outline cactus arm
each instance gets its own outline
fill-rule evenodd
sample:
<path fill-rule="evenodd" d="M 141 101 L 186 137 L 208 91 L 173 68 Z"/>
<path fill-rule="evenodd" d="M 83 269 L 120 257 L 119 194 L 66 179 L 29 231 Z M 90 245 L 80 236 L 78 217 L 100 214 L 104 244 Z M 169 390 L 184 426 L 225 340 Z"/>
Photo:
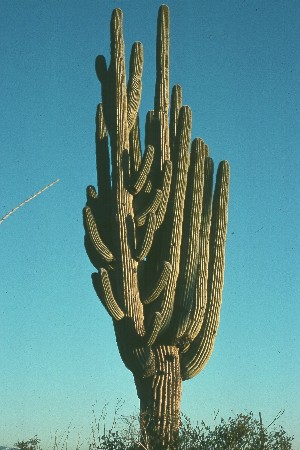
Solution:
<path fill-rule="evenodd" d="M 102 55 L 98 55 L 96 58 L 95 64 L 95 68 L 97 76 L 101 84 L 106 82 L 107 72 L 107 65 L 105 57 Z"/>
<path fill-rule="evenodd" d="M 155 131 L 154 130 L 155 127 L 154 112 L 153 110 L 149 110 L 146 115 L 145 130 L 145 146 L 146 148 L 150 145 L 154 147 L 155 148 L 154 161 L 152 164 L 152 169 L 149 177 L 144 188 L 144 192 L 149 193 L 151 192 L 153 184 L 153 176 L 154 166 L 157 166 L 157 161 L 158 157 L 156 147 Z"/>
<path fill-rule="evenodd" d="M 149 347 L 153 345 L 158 335 L 161 328 L 162 322 L 162 317 L 160 313 L 159 312 L 155 312 L 152 319 L 149 329 L 149 334 L 147 340 L 147 346 L 149 346 Z"/>
<path fill-rule="evenodd" d="M 152 287 L 150 291 L 146 292 L 142 297 L 142 301 L 144 305 L 150 304 L 151 303 L 158 298 L 158 297 L 165 287 L 166 285 L 171 272 L 172 268 L 171 264 L 169 262 L 165 261 L 163 264 L 162 269 L 156 281 Z"/>
<path fill-rule="evenodd" d="M 148 111 L 146 116 L 145 133 L 145 144 L 146 146 L 150 145 L 155 146 L 155 142 L 154 123 L 154 110 L 149 110 L 151 111 Z"/>
<path fill-rule="evenodd" d="M 110 216 L 110 212 L 106 205 L 110 203 L 111 196 L 110 173 L 110 162 L 108 144 L 108 138 L 106 126 L 104 120 L 102 103 L 97 106 L 96 121 L 96 131 L 95 135 L 96 151 L 96 164 L 97 172 L 98 194 L 93 186 L 88 186 L 86 191 L 87 197 L 87 205 L 89 209 L 83 211 L 85 231 L 86 229 L 85 245 L 87 253 L 93 265 L 98 269 L 103 265 L 103 262 L 110 262 L 114 260 L 112 253 L 107 247 L 111 245 Z M 98 231 L 98 230 L 101 230 L 101 238 Z M 108 245 L 104 245 L 104 240 Z"/>
<path fill-rule="evenodd" d="M 112 111 L 110 107 L 109 108 L 110 102 L 111 80 L 109 74 L 109 70 L 107 67 L 106 58 L 102 55 L 97 55 L 95 63 L 95 68 L 97 76 L 101 84 L 102 103 L 103 107 L 103 114 L 105 118 L 105 123 L 108 130 L 110 132 L 112 128 Z"/>
<path fill-rule="evenodd" d="M 168 160 L 167 159 L 164 163 L 163 168 L 163 172 L 162 179 L 163 177 L 162 186 L 162 195 L 161 202 L 158 209 L 157 214 L 157 229 L 161 225 L 164 219 L 167 208 L 170 192 L 172 176 L 172 162 Z"/>
<path fill-rule="evenodd" d="M 129 131 L 131 130 L 136 120 L 141 99 L 142 85 L 143 56 L 143 47 L 140 42 L 136 42 L 132 47 L 130 62 L 129 78 L 127 92 L 128 104 L 127 108 L 128 126 Z"/>
<path fill-rule="evenodd" d="M 84 244 L 87 255 L 88 256 L 90 261 L 97 270 L 107 264 L 102 257 L 95 249 L 95 248 L 87 234 L 85 234 L 84 239 Z"/>
<path fill-rule="evenodd" d="M 175 299 L 175 308 L 178 312 L 176 322 L 176 315 L 175 318 L 174 330 L 176 330 L 176 337 L 175 342 L 179 341 L 180 337 L 184 336 L 186 331 L 189 316 L 193 305 L 195 294 L 195 287 L 198 270 L 199 248 L 199 238 L 201 221 L 204 180 L 204 165 L 205 153 L 204 144 L 200 139 L 195 139 L 192 144 L 191 157 L 191 162 L 188 175 L 188 181 L 184 211 L 183 235 L 180 267 Z"/>
<path fill-rule="evenodd" d="M 171 159 L 173 159 L 173 154 L 175 142 L 176 141 L 177 129 L 178 120 L 180 108 L 182 107 L 182 90 L 181 86 L 177 85 L 174 85 L 172 91 L 171 99 L 170 118 L 170 145 Z"/>
<path fill-rule="evenodd" d="M 139 261 L 143 260 L 147 255 L 151 247 L 153 240 L 154 235 L 156 228 L 156 217 L 155 213 L 151 212 L 150 212 L 148 216 L 146 224 L 146 228 L 144 236 L 141 242 L 141 245 L 137 247 L 136 252 L 136 259 Z"/>
<path fill-rule="evenodd" d="M 93 244 L 94 248 L 99 254 L 106 262 L 111 262 L 115 260 L 114 256 L 111 252 L 103 242 L 99 234 L 95 220 L 90 207 L 88 206 L 83 209 L 84 220 L 86 231 L 92 244 Z"/>
<path fill-rule="evenodd" d="M 129 141 L 130 155 L 131 159 L 130 160 L 130 164 L 131 174 L 134 175 L 139 169 L 141 162 L 142 158 L 141 153 L 140 130 L 139 125 L 139 115 L 137 114 L 135 122 L 132 127 L 129 136 Z"/>
<path fill-rule="evenodd" d="M 97 201 L 92 202 L 88 199 L 87 204 L 91 206 L 95 217 L 95 220 L 101 230 L 101 234 L 104 241 L 111 247 L 112 241 L 111 228 L 110 224 L 111 220 L 111 212 L 106 206 L 111 203 L 111 191 L 110 168 L 110 159 L 108 141 L 108 135 L 103 112 L 103 106 L 101 103 L 97 106 L 96 119 L 96 130 L 95 134 L 96 154 L 96 164 L 97 176 L 98 194 Z M 90 193 L 89 197 L 94 194 Z"/>
<path fill-rule="evenodd" d="M 170 27 L 169 10 L 166 5 L 162 5 L 159 9 L 158 15 L 157 26 L 156 58 L 156 78 L 155 93 L 154 112 L 155 116 L 159 121 L 160 126 L 158 131 L 160 160 L 160 167 L 162 168 L 164 160 L 170 160 L 169 137 L 168 112 L 169 108 L 169 29 Z"/>
<path fill-rule="evenodd" d="M 156 74 L 155 97 L 155 114 L 158 114 L 159 112 L 168 113 L 169 103 L 169 29 L 170 27 L 169 10 L 166 5 L 162 5 L 159 9 L 158 13 L 157 24 L 156 56 Z"/>
<path fill-rule="evenodd" d="M 111 128 L 109 128 L 112 160 L 112 209 L 116 220 L 114 224 L 114 237 L 113 241 L 116 248 L 114 252 L 116 257 L 116 272 L 118 278 L 114 277 L 117 283 L 118 301 L 127 316 L 131 318 L 137 334 L 142 337 L 145 333 L 143 307 L 139 297 L 137 274 L 137 263 L 131 254 L 134 247 L 132 240 L 134 237 L 134 222 L 133 225 L 133 233 L 128 228 L 128 217 L 133 217 L 134 213 L 132 203 L 132 196 L 127 190 L 125 186 L 123 169 L 124 157 L 124 151 L 129 148 L 129 136 L 127 116 L 127 96 L 125 62 L 123 31 L 122 30 L 122 11 L 116 8 L 113 12 L 111 22 L 111 60 L 109 68 L 110 92 Z"/>
<path fill-rule="evenodd" d="M 203 205 L 202 212 L 201 225 L 199 239 L 199 257 L 198 274 L 196 283 L 195 298 L 192 310 L 189 317 L 189 321 L 187 327 L 189 331 L 189 337 L 192 341 L 199 333 L 203 322 L 207 299 L 208 267 L 209 269 L 209 245 L 211 224 L 212 208 L 213 173 L 214 168 L 212 159 L 206 156 L 204 175 L 205 179 L 204 182 Z M 204 149 L 207 155 L 207 145 Z"/>
<path fill-rule="evenodd" d="M 96 130 L 95 134 L 96 148 L 96 158 L 97 180 L 99 196 L 103 204 L 106 205 L 110 203 L 111 190 L 110 173 L 110 162 L 108 142 L 108 135 L 103 113 L 103 105 L 100 103 L 97 108 L 96 117 Z"/>
<path fill-rule="evenodd" d="M 204 368 L 212 352 L 219 323 L 222 298 L 222 291 L 224 279 L 224 268 L 226 235 L 228 216 L 229 182 L 229 166 L 227 162 L 223 161 L 219 165 L 213 202 L 213 207 L 211 231 L 210 244 L 210 252 L 208 282 L 208 297 L 204 320 L 202 327 L 199 334 L 192 343 L 188 352 L 182 355 L 181 362 L 181 372 L 184 380 L 191 378 Z"/>
<path fill-rule="evenodd" d="M 98 197 L 98 195 L 96 191 L 94 186 L 90 185 L 86 188 L 87 205 L 92 207 L 93 206 L 97 203 Z"/>
<path fill-rule="evenodd" d="M 103 266 L 103 259 L 95 249 L 88 236 L 85 233 L 84 238 L 84 245 L 86 253 L 90 261 L 94 267 L 95 267 L 98 271 L 99 267 Z"/>
<path fill-rule="evenodd" d="M 111 285 L 107 271 L 101 268 L 100 273 L 92 273 L 92 280 L 94 288 L 99 298 L 103 304 L 106 309 L 114 320 L 118 321 L 124 318 L 124 314 L 123 312 L 117 303 L 113 294 L 112 291 Z"/>
<path fill-rule="evenodd" d="M 136 213 L 135 217 L 137 225 L 140 226 L 144 225 L 147 215 L 152 212 L 156 212 L 158 208 L 161 201 L 162 196 L 162 192 L 160 189 L 156 189 L 156 191 L 153 197 L 149 203 L 142 209 L 141 209 Z"/>
<path fill-rule="evenodd" d="M 136 180 L 133 185 L 132 189 L 135 194 L 139 193 L 143 187 L 149 175 L 154 156 L 154 147 L 150 145 L 146 147 L 146 148 L 139 172 L 137 174 Z"/>
<path fill-rule="evenodd" d="M 110 131 L 112 142 L 112 151 L 116 160 L 116 165 L 113 160 L 112 169 L 115 165 L 120 171 L 120 163 L 123 150 L 127 148 L 129 143 L 127 114 L 127 99 L 126 76 L 125 64 L 124 43 L 122 27 L 122 23 L 123 15 L 121 9 L 115 9 L 113 12 L 111 22 L 111 60 L 108 72 L 112 87 L 111 104 L 110 106 L 112 111 L 113 127 Z"/>
<path fill-rule="evenodd" d="M 184 201 L 187 183 L 187 176 L 190 159 L 191 116 L 191 111 L 189 107 L 183 106 L 180 111 L 179 118 L 177 142 L 176 143 L 176 157 L 173 162 L 174 174 L 172 178 L 171 189 L 169 204 L 167 213 L 168 221 L 165 232 L 167 248 L 166 249 L 166 254 L 164 259 L 170 262 L 172 266 L 172 271 L 167 284 L 164 294 L 162 313 L 163 319 L 162 329 L 169 324 L 173 310 L 174 299 L 176 284 L 179 272 L 180 251 L 182 235 L 182 230 L 184 207 Z"/>

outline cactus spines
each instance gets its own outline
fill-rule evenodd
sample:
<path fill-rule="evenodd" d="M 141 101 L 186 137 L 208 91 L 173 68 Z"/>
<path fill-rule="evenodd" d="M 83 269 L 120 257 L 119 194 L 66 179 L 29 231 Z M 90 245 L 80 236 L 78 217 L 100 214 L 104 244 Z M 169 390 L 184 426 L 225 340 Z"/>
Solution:
<path fill-rule="evenodd" d="M 92 186 L 87 187 L 87 205 L 84 209 L 85 242 L 87 253 L 98 272 L 92 275 L 94 288 L 113 320 L 119 352 L 124 364 L 133 372 L 141 408 L 141 424 L 147 424 L 147 437 L 151 449 L 177 449 L 182 380 L 192 378 L 205 366 L 212 352 L 219 322 L 223 286 L 229 186 L 229 164 L 225 161 L 220 163 L 213 188 L 213 162 L 209 155 L 208 147 L 202 139 L 196 138 L 191 142 L 192 115 L 189 106 L 182 106 L 182 88 L 174 85 L 169 106 L 169 9 L 163 4 L 158 12 L 156 51 L 156 77 L 154 107 L 146 116 L 145 149 L 143 153 L 140 136 L 139 111 L 142 85 L 143 49 L 141 43 L 135 43 L 131 50 L 129 80 L 126 85 L 125 54 L 122 26 L 122 13 L 120 9 L 113 10 L 111 22 L 111 60 L 108 68 L 104 56 L 96 57 L 96 71 L 102 86 L 102 103 L 97 107 L 96 122 L 96 154 L 98 194 Z"/>

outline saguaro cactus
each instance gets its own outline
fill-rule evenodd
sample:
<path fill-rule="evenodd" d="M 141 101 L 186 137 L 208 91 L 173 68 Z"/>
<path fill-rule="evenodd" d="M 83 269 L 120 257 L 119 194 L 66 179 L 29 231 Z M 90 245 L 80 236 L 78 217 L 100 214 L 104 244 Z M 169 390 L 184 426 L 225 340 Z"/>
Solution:
<path fill-rule="evenodd" d="M 198 137 L 191 143 L 191 109 L 182 105 L 182 91 L 179 85 L 173 87 L 169 108 L 169 9 L 164 5 L 159 8 L 157 27 L 156 79 L 154 109 L 148 112 L 146 119 L 144 152 L 141 145 L 138 113 L 142 87 L 143 46 L 138 42 L 133 45 L 130 60 L 129 81 L 126 85 L 125 60 L 121 9 L 113 10 L 111 21 L 111 60 L 108 68 L 103 56 L 96 57 L 96 71 L 102 87 L 102 102 L 98 107 L 96 117 L 96 147 L 98 194 L 93 186 L 87 187 L 87 204 L 84 209 L 85 245 L 91 261 L 97 270 L 92 276 L 93 285 L 101 301 L 113 320 L 119 352 L 126 367 L 132 371 L 140 400 L 141 418 L 150 448 L 176 448 L 178 435 L 182 381 L 193 377 L 205 366 L 211 354 L 219 322 L 223 283 L 229 183 L 229 165 L 225 160 L 219 164 L 213 193 L 213 162 L 209 155 L 208 146 Z"/>

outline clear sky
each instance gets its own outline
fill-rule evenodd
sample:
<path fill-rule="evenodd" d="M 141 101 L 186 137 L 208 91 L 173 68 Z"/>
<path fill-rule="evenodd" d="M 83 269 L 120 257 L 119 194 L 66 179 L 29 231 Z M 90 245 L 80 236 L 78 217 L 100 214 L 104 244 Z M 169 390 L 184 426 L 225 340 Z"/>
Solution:
<path fill-rule="evenodd" d="M 119 359 L 111 321 L 94 292 L 90 278 L 93 268 L 84 252 L 81 210 L 85 203 L 85 186 L 96 183 L 94 138 L 96 105 L 100 100 L 100 88 L 94 69 L 96 54 L 109 55 L 109 22 L 112 9 L 120 6 L 124 13 L 124 29 L 127 58 L 133 41 L 139 40 L 144 43 L 145 57 L 141 119 L 153 105 L 155 68 L 155 33 L 158 1 L 44 0 L 0 0 L 0 79 L 1 101 L 0 116 L 1 186 L 0 217 L 30 195 L 57 178 L 61 181 L 12 215 L 0 225 L 1 270 L 0 301 L 0 446 L 39 434 L 45 449 L 55 433 L 61 434 L 71 425 L 70 444 L 90 434 L 93 404 L 99 412 L 107 400 L 112 411 L 119 398 L 126 400 L 121 413 L 127 414 L 138 411 L 138 401 L 132 376 Z M 171 83 L 183 85 L 183 99 L 193 110 L 193 137 L 200 136 L 207 142 L 214 160 L 228 159 L 231 166 L 231 186 L 225 281 L 220 326 L 213 355 L 203 372 L 183 385 L 182 410 L 194 420 L 201 419 L 211 422 L 216 410 L 223 416 L 251 410 L 257 415 L 260 410 L 267 423 L 282 409 L 286 410 L 280 422 L 288 432 L 296 435 L 295 448 L 300 448 L 299 263 L 299 37 L 300 2 L 292 0 L 211 0 L 191 1 L 171 0 Z"/>

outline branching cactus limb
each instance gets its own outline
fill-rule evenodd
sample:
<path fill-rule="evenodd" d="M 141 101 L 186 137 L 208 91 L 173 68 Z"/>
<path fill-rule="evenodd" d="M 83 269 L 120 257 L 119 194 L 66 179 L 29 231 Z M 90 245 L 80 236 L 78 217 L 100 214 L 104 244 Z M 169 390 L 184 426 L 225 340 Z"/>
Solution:
<path fill-rule="evenodd" d="M 138 111 L 142 92 L 143 47 L 140 42 L 132 46 L 128 84 L 126 83 L 125 58 L 121 9 L 114 10 L 111 21 L 111 60 L 108 68 L 103 55 L 96 58 L 96 71 L 102 86 L 102 101 L 97 108 L 96 121 L 96 156 L 98 193 L 92 185 L 87 188 L 87 204 L 84 210 L 85 244 L 88 255 L 97 272 L 92 275 L 94 288 L 104 306 L 112 318 L 120 355 L 125 365 L 133 373 L 141 408 L 141 424 L 145 429 L 147 442 L 151 449 L 177 449 L 182 381 L 195 376 L 206 364 L 212 352 L 219 322 L 224 276 L 225 248 L 228 215 L 229 165 L 225 160 L 219 164 L 214 188 L 213 162 L 209 155 L 208 147 L 200 137 L 191 141 L 192 115 L 190 108 L 182 105 L 182 88 L 175 85 L 169 102 L 169 10 L 164 4 L 159 10 L 157 28 L 156 78 L 154 108 L 148 112 L 146 119 L 145 146 L 141 143 Z"/>

